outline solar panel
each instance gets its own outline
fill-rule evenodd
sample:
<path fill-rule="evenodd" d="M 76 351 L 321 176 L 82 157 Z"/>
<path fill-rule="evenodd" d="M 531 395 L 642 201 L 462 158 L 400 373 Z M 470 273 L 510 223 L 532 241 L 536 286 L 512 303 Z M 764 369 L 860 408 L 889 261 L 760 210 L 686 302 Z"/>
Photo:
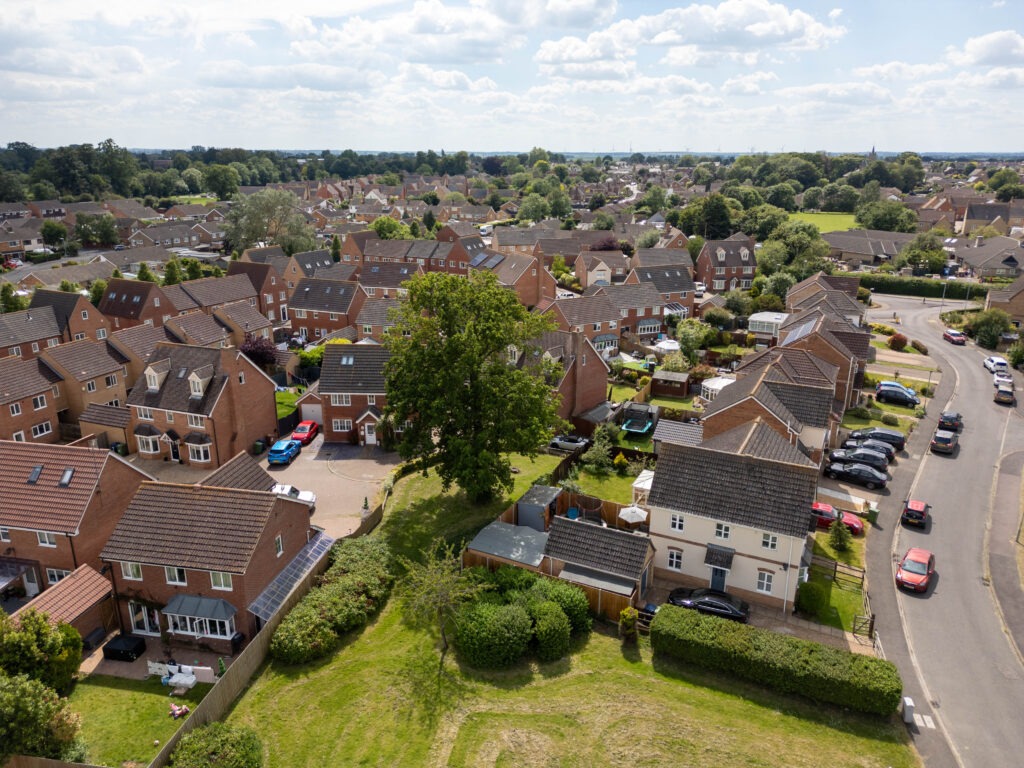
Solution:
<path fill-rule="evenodd" d="M 292 590 L 315 566 L 326 554 L 335 540 L 323 533 L 317 533 L 274 579 L 253 602 L 249 607 L 249 611 L 265 622 L 270 620 L 276 613 Z"/>
<path fill-rule="evenodd" d="M 470 263 L 470 267 L 476 268 L 483 262 L 487 259 L 487 253 L 480 253 L 473 257 Z"/>
<path fill-rule="evenodd" d="M 488 269 L 492 269 L 502 262 L 505 257 L 501 254 L 497 254 L 490 257 L 485 263 L 484 268 Z"/>

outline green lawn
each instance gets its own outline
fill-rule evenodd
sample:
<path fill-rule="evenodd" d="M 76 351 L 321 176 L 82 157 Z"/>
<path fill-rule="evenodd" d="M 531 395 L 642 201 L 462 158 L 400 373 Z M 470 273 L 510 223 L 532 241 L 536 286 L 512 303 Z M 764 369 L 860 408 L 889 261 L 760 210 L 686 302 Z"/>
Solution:
<path fill-rule="evenodd" d="M 631 504 L 633 499 L 632 486 L 637 477 L 630 475 L 621 476 L 615 473 L 604 476 L 597 476 L 585 470 L 580 470 L 577 480 L 584 494 L 622 504 Z"/>
<path fill-rule="evenodd" d="M 809 577 L 809 581 L 821 585 L 826 597 L 826 603 L 815 619 L 822 624 L 841 629 L 847 632 L 852 632 L 855 617 L 863 612 L 863 598 L 861 589 L 847 581 L 834 581 L 818 569 L 812 568 Z"/>
<path fill-rule="evenodd" d="M 652 397 L 649 401 L 650 404 L 670 409 L 676 409 L 695 410 L 693 404 L 695 397 L 693 395 L 682 398 L 663 396 Z"/>
<path fill-rule="evenodd" d="M 406 627 L 394 600 L 370 626 L 354 636 L 328 661 L 295 669 L 268 663 L 226 719 L 258 729 L 267 755 L 266 768 L 296 768 L 325 765 L 494 767 L 503 766 L 654 766 L 680 764 L 697 768 L 728 766 L 845 766 L 911 768 L 920 765 L 908 743 L 904 728 L 894 719 L 867 718 L 706 675 L 668 659 L 653 660 L 645 637 L 638 648 L 623 649 L 618 640 L 597 631 L 579 644 L 570 658 L 549 664 L 523 664 L 504 672 L 482 673 L 463 668 L 451 657 L 439 684 L 433 637 Z"/>
<path fill-rule="evenodd" d="M 213 686 L 199 683 L 184 696 L 170 698 L 168 687 L 162 685 L 159 679 L 151 676 L 142 681 L 99 675 L 90 675 L 76 684 L 69 698 L 71 709 L 82 716 L 82 735 L 88 746 L 89 762 L 100 765 L 118 766 L 130 762 L 145 765 L 149 763 L 169 737 L 176 731 L 181 722 L 169 716 L 169 703 L 186 704 L 193 708 Z"/>
<path fill-rule="evenodd" d="M 296 402 L 300 395 L 298 393 L 289 391 L 285 392 L 278 391 L 275 394 L 277 417 L 279 419 L 287 417 L 296 410 Z"/>
<path fill-rule="evenodd" d="M 812 213 L 801 212 L 789 214 L 789 219 L 808 222 L 816 225 L 821 233 L 853 229 L 857 226 L 854 214 L 836 213 Z"/>
<path fill-rule="evenodd" d="M 876 360 L 870 364 L 880 366 L 896 370 L 900 370 L 931 371 L 939 371 L 935 365 L 897 363 L 881 360 Z M 887 375 L 882 378 L 892 379 Z M 871 374 L 875 376 L 880 376 L 880 374 Z"/>
<path fill-rule="evenodd" d="M 889 350 L 887 343 L 885 341 L 877 339 L 873 339 L 869 342 L 871 346 L 880 349 Z M 922 356 L 921 352 L 908 344 L 901 352 L 905 354 L 917 355 Z"/>
<path fill-rule="evenodd" d="M 820 530 L 816 532 L 814 538 L 813 555 L 828 558 L 858 568 L 864 568 L 864 561 L 867 538 L 871 535 L 871 526 L 865 520 L 865 535 L 852 538 L 850 549 L 840 553 L 829 544 L 829 534 L 827 530 Z"/>
<path fill-rule="evenodd" d="M 629 401 L 638 393 L 635 385 L 631 385 L 618 383 L 613 383 L 611 386 L 612 391 L 610 400 L 617 403 Z"/>
<path fill-rule="evenodd" d="M 898 426 L 892 426 L 885 424 L 879 419 L 866 419 L 855 416 L 852 413 L 846 412 L 841 423 L 841 427 L 848 430 L 856 430 L 871 427 L 878 427 L 886 429 L 895 429 L 904 433 L 909 434 L 917 420 L 913 418 L 900 418 Z"/>

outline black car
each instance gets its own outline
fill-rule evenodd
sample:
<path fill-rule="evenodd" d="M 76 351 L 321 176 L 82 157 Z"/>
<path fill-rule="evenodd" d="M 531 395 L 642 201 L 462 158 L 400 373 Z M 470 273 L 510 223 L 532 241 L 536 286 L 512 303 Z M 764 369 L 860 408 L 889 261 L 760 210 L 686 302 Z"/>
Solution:
<path fill-rule="evenodd" d="M 728 593 L 708 588 L 677 588 L 670 593 L 667 600 L 668 604 L 676 606 L 695 609 L 699 612 L 745 623 L 749 622 L 750 608 L 748 603 Z"/>
<path fill-rule="evenodd" d="M 891 462 L 895 459 L 895 448 L 889 444 L 878 440 L 866 439 L 856 440 L 858 439 L 849 438 L 843 442 L 841 447 L 845 449 L 853 449 L 862 448 L 874 451 L 885 455 L 888 461 Z"/>
<path fill-rule="evenodd" d="M 861 485 L 870 490 L 885 487 L 888 480 L 885 474 L 867 465 L 853 463 L 849 464 L 831 463 L 825 466 L 824 474 L 831 478 Z"/>
<path fill-rule="evenodd" d="M 963 426 L 963 416 L 958 412 L 944 412 L 939 416 L 938 429 L 959 432 Z"/>
<path fill-rule="evenodd" d="M 888 459 L 884 454 L 865 448 L 859 448 L 855 449 L 837 449 L 830 452 L 828 460 L 832 463 L 840 463 L 844 464 L 855 463 L 865 464 L 885 473 L 888 467 Z"/>
<path fill-rule="evenodd" d="M 897 452 L 904 450 L 905 446 L 906 438 L 904 434 L 898 431 L 879 427 L 869 427 L 853 431 L 848 438 L 858 440 L 865 439 L 878 440 L 892 445 Z"/>
<path fill-rule="evenodd" d="M 920 404 L 920 400 L 917 396 L 902 389 L 898 389 L 894 387 L 885 387 L 876 392 L 875 399 L 880 403 L 885 402 L 907 407 L 915 407 Z"/>

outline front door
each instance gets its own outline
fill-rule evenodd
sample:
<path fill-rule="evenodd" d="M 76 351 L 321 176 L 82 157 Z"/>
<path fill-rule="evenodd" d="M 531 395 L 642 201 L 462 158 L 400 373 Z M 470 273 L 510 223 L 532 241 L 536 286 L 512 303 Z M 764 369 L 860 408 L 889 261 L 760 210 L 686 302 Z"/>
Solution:
<path fill-rule="evenodd" d="M 375 430 L 376 426 L 375 423 L 367 423 L 365 427 L 366 445 L 377 445 Z"/>
<path fill-rule="evenodd" d="M 34 567 L 29 567 L 23 576 L 23 580 L 26 596 L 30 598 L 38 594 L 40 591 L 37 574 Z"/>
<path fill-rule="evenodd" d="M 720 591 L 725 591 L 726 578 L 728 571 L 724 569 L 716 567 L 711 567 L 711 588 Z"/>
<path fill-rule="evenodd" d="M 170 454 L 171 460 L 176 461 L 176 462 L 180 460 L 180 452 L 179 445 L 177 441 L 171 441 L 170 446 Z"/>

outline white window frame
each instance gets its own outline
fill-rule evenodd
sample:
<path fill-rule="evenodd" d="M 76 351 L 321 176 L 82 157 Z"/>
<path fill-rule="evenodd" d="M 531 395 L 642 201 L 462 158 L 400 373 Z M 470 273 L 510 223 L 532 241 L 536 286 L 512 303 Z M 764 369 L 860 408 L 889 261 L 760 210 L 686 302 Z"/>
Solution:
<path fill-rule="evenodd" d="M 205 416 L 198 414 L 189 413 L 187 416 L 187 423 L 189 427 L 200 429 L 205 429 Z"/>
<path fill-rule="evenodd" d="M 188 444 L 190 462 L 201 463 L 207 463 L 211 461 L 210 444 L 204 444 L 200 445 Z"/>
<path fill-rule="evenodd" d="M 731 528 L 728 524 L 719 522 L 715 527 L 715 539 L 728 540 L 731 534 Z"/>
<path fill-rule="evenodd" d="M 138 435 L 137 438 L 138 449 L 140 453 L 149 454 L 159 454 L 161 450 L 158 436 L 148 436 Z"/>
<path fill-rule="evenodd" d="M 53 585 L 70 575 L 71 571 L 65 569 L 51 568 L 46 568 L 47 583 Z"/>
<path fill-rule="evenodd" d="M 764 594 L 772 594 L 773 578 L 774 574 L 768 571 L 758 571 L 757 584 L 756 588 L 757 592 Z"/>
<path fill-rule="evenodd" d="M 31 430 L 33 438 L 39 438 L 51 433 L 52 433 L 52 427 L 50 421 L 48 420 L 32 426 Z"/>
<path fill-rule="evenodd" d="M 683 568 L 683 552 L 681 549 L 673 548 L 669 548 L 667 552 L 667 568 L 672 571 L 681 572 Z"/>
<path fill-rule="evenodd" d="M 673 513 L 670 517 L 670 529 L 674 531 L 680 532 L 684 531 L 685 522 L 684 515 Z"/>
<path fill-rule="evenodd" d="M 104 328 L 98 328 L 96 334 L 97 340 L 103 340 L 107 338 L 107 330 Z"/>
<path fill-rule="evenodd" d="M 15 402 L 10 404 L 9 408 L 11 417 L 15 417 L 21 415 L 22 411 L 20 403 Z"/>
<path fill-rule="evenodd" d="M 275 537 L 274 544 L 276 557 L 281 557 L 284 552 L 283 542 L 283 538 L 281 534 L 279 534 Z"/>
<path fill-rule="evenodd" d="M 89 380 L 86 385 L 86 391 L 89 393 L 96 392 L 97 386 L 95 380 Z"/>
<path fill-rule="evenodd" d="M 367 397 L 367 404 L 370 405 L 376 405 L 376 395 L 374 394 L 368 394 Z"/>
<path fill-rule="evenodd" d="M 192 379 L 189 381 L 190 389 L 190 395 L 198 397 L 202 396 L 204 391 L 203 384 L 200 380 L 196 379 Z"/>
<path fill-rule="evenodd" d="M 13 441 L 20 442 L 26 442 L 24 430 L 20 430 L 15 432 L 12 436 Z"/>
<path fill-rule="evenodd" d="M 212 589 L 220 591 L 233 591 L 232 574 L 225 572 L 210 572 L 211 584 Z"/>
<path fill-rule="evenodd" d="M 137 407 L 137 415 L 138 419 L 145 421 L 152 421 L 154 420 L 152 408 L 146 407 Z"/>
<path fill-rule="evenodd" d="M 105 383 L 107 388 L 113 387 L 117 385 L 117 374 L 116 373 L 112 374 L 108 374 L 105 378 Z"/>
<path fill-rule="evenodd" d="M 9 529 L 4 527 L 0 527 L 0 542 L 11 542 Z"/>
<path fill-rule="evenodd" d="M 351 431 L 353 428 L 353 424 L 352 419 L 332 419 L 332 429 L 337 432 L 342 431 Z"/>
<path fill-rule="evenodd" d="M 57 547 L 56 535 L 54 532 L 46 531 L 36 531 L 37 542 L 40 547 L 53 548 Z"/>
<path fill-rule="evenodd" d="M 34 411 L 42 410 L 46 408 L 46 394 L 41 394 L 33 397 L 32 405 Z"/>
<path fill-rule="evenodd" d="M 140 563 L 121 561 L 121 569 L 122 577 L 126 580 L 137 581 L 141 581 L 143 577 Z"/>
<path fill-rule="evenodd" d="M 185 568 L 172 566 L 164 566 L 165 576 L 165 580 L 168 585 L 181 586 L 187 586 L 187 574 Z"/>
<path fill-rule="evenodd" d="M 764 532 L 762 536 L 762 548 L 773 551 L 777 550 L 778 546 L 778 539 L 777 535 L 766 532 Z"/>

